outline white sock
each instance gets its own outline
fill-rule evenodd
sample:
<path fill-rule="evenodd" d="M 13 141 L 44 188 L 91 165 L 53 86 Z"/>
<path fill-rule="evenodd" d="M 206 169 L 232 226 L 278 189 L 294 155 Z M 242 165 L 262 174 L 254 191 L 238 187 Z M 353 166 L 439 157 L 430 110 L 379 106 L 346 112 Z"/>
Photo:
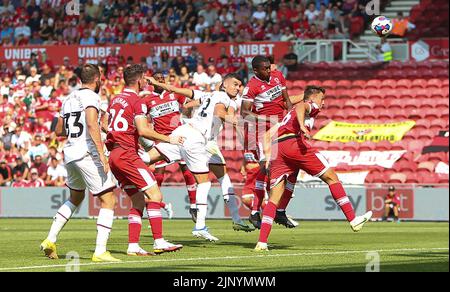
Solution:
<path fill-rule="evenodd" d="M 158 238 L 160 239 L 155 239 L 154 242 L 155 245 L 158 245 L 166 243 L 165 242 L 164 238 Z"/>
<path fill-rule="evenodd" d="M 234 187 L 228 174 L 225 174 L 222 178 L 218 178 L 218 180 L 221 186 L 223 195 L 225 196 L 228 195 L 227 205 L 230 211 L 230 213 L 232 217 L 233 222 L 239 222 L 241 221 L 237 204 L 237 201 L 235 197 Z"/>
<path fill-rule="evenodd" d="M 196 209 L 196 207 L 197 209 L 196 204 L 190 204 L 190 208 L 192 209 Z"/>
<path fill-rule="evenodd" d="M 260 212 L 258 211 L 256 211 L 252 210 L 251 213 L 251 215 L 255 215 L 256 214 Z"/>
<path fill-rule="evenodd" d="M 111 230 L 113 222 L 114 212 L 113 210 L 107 209 L 101 208 L 103 209 L 100 209 L 97 221 L 97 237 L 96 244 L 95 255 L 100 255 L 106 252 L 106 247 L 107 243 Z"/>
<path fill-rule="evenodd" d="M 66 201 L 58 210 L 56 215 L 55 216 L 47 238 L 50 242 L 56 243 L 57 239 L 57 237 L 65 225 L 71 217 L 73 213 L 77 208 L 77 206 L 76 206 L 69 201 Z"/>
<path fill-rule="evenodd" d="M 197 229 L 201 229 L 205 228 L 205 224 L 207 212 L 207 202 L 208 194 L 210 190 L 211 186 L 211 182 L 206 182 L 197 185 L 197 191 L 196 198 L 198 211 L 197 214 L 197 221 L 195 227 Z"/>

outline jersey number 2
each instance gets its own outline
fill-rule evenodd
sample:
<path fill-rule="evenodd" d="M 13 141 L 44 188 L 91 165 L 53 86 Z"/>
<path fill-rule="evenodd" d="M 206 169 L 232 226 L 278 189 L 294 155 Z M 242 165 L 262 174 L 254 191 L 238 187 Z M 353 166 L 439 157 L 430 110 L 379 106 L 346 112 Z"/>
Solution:
<path fill-rule="evenodd" d="M 83 123 L 82 125 L 79 121 L 81 117 L 81 112 L 71 112 L 73 113 L 68 113 L 64 115 L 64 123 L 67 135 L 71 138 L 77 138 L 81 136 L 83 132 L 84 128 Z M 75 119 L 72 126 L 70 125 L 69 124 L 70 117 L 75 117 Z M 72 132 L 72 134 L 70 130 L 74 128 L 78 128 L 78 130 L 76 133 Z"/>
<path fill-rule="evenodd" d="M 209 97 L 206 101 L 206 105 L 205 105 L 200 113 L 200 116 L 203 117 L 207 117 L 207 113 L 204 112 L 208 109 L 208 108 L 211 102 L 211 100 Z"/>

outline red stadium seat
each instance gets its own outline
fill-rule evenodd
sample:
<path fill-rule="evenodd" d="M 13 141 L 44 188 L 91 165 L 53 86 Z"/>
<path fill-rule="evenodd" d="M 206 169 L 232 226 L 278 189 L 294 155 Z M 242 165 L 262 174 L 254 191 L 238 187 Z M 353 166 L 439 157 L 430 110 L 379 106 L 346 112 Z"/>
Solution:
<path fill-rule="evenodd" d="M 411 80 L 407 79 L 402 79 L 398 81 L 396 85 L 396 89 L 410 89 L 412 84 Z"/>
<path fill-rule="evenodd" d="M 416 152 L 420 153 L 422 150 L 424 146 L 424 143 L 420 141 L 414 140 L 415 141 L 411 141 L 408 146 L 408 150 L 412 152 Z"/>
<path fill-rule="evenodd" d="M 376 143 L 376 150 L 379 151 L 387 151 L 391 149 L 392 145 L 389 141 L 381 141 L 378 143 Z"/>
<path fill-rule="evenodd" d="M 429 161 L 424 161 L 426 162 L 422 162 L 418 164 L 417 169 L 417 170 L 422 169 L 424 169 L 429 172 L 434 172 L 435 166 L 435 164 L 433 162 Z"/>
<path fill-rule="evenodd" d="M 335 80 L 327 80 L 322 83 L 322 86 L 327 89 L 327 91 L 330 89 L 336 89 L 337 83 Z"/>
<path fill-rule="evenodd" d="M 407 99 L 405 100 L 401 100 L 403 104 L 403 108 L 406 110 L 412 110 L 417 109 L 421 106 L 417 99 Z"/>
<path fill-rule="evenodd" d="M 423 119 L 419 120 L 417 120 L 414 128 L 417 129 L 427 129 L 431 127 L 431 122 L 427 120 Z"/>
<path fill-rule="evenodd" d="M 401 160 L 394 164 L 393 168 L 398 172 L 410 172 L 415 171 L 417 167 L 415 163 L 405 160 Z"/>
<path fill-rule="evenodd" d="M 302 90 L 306 88 L 306 82 L 303 80 L 295 80 L 293 83 L 293 87 L 298 89 L 302 89 Z"/>
<path fill-rule="evenodd" d="M 402 110 L 395 111 L 393 117 L 395 118 L 393 119 L 401 120 L 405 120 L 409 118 L 409 114 L 408 111 L 402 109 Z"/>
<path fill-rule="evenodd" d="M 346 111 L 355 111 L 358 107 L 357 103 L 353 100 L 349 99 L 347 99 L 344 104 L 343 110 L 344 109 Z"/>
<path fill-rule="evenodd" d="M 431 130 L 423 130 L 419 132 L 418 138 L 420 139 L 424 138 L 430 140 L 431 140 L 438 134 L 435 131 Z"/>
<path fill-rule="evenodd" d="M 401 184 L 405 183 L 407 179 L 407 175 L 404 173 L 393 173 L 389 178 L 389 183 L 397 183 Z"/>
<path fill-rule="evenodd" d="M 366 84 L 365 90 L 366 89 L 379 89 L 381 86 L 381 80 L 377 80 L 371 79 L 373 80 L 369 80 Z"/>
<path fill-rule="evenodd" d="M 425 110 L 425 114 L 424 118 L 429 120 L 431 121 L 435 119 L 441 119 L 442 109 L 437 108 L 435 109 L 430 109 L 426 111 Z M 448 111 L 448 106 L 443 108 L 445 109 L 444 110 Z"/>
<path fill-rule="evenodd" d="M 312 86 L 317 86 L 321 87 L 322 86 L 322 82 L 319 80 L 310 80 L 312 81 L 308 81 L 307 84 L 307 85 Z"/>
<path fill-rule="evenodd" d="M 441 110 L 444 111 L 448 111 L 449 109 L 449 100 L 446 98 L 440 98 L 435 100 L 434 101 L 435 109 Z"/>
<path fill-rule="evenodd" d="M 343 149 L 345 151 L 357 151 L 359 147 L 359 143 L 355 142 L 349 142 L 344 144 Z"/>
<path fill-rule="evenodd" d="M 385 79 L 387 80 L 383 80 L 381 83 L 380 89 L 395 89 L 397 84 L 395 80 L 391 79 Z"/>
<path fill-rule="evenodd" d="M 436 119 L 431 121 L 430 126 L 429 128 L 435 132 L 437 134 L 439 130 L 446 130 L 449 128 L 448 125 L 448 121 L 441 119 Z"/>
<path fill-rule="evenodd" d="M 360 103 L 358 108 L 360 109 L 365 108 L 369 109 L 373 109 L 377 103 L 375 100 L 365 100 L 365 99 L 360 102 L 362 103 Z"/>
<path fill-rule="evenodd" d="M 349 80 L 340 80 L 338 81 L 337 81 L 336 85 L 336 89 L 346 90 L 351 88 L 352 84 L 353 83 Z"/>
<path fill-rule="evenodd" d="M 366 81 L 362 80 L 356 80 L 351 84 L 351 88 L 354 89 L 364 89 L 366 85 Z"/>
<path fill-rule="evenodd" d="M 394 151 L 405 150 L 406 146 L 401 142 L 403 141 L 398 141 L 400 142 L 396 142 L 392 144 L 391 150 Z"/>
<path fill-rule="evenodd" d="M 422 89 L 427 88 L 428 84 L 428 82 L 424 79 L 417 79 L 413 80 L 413 81 L 411 85 L 411 89 Z"/>
<path fill-rule="evenodd" d="M 414 173 L 410 173 L 407 177 L 406 181 L 405 182 L 405 183 L 412 184 L 419 184 L 420 182 L 420 180 L 418 176 Z"/>
<path fill-rule="evenodd" d="M 439 88 L 439 90 L 442 86 L 442 81 L 440 79 L 434 78 L 427 81 L 427 88 Z"/>
<path fill-rule="evenodd" d="M 393 112 L 399 110 L 400 110 L 404 107 L 405 103 L 403 100 L 399 99 L 391 99 L 386 102 L 385 107 L 386 108 Z"/>
<path fill-rule="evenodd" d="M 359 145 L 359 151 L 374 151 L 376 148 L 376 144 L 372 142 L 368 141 L 364 142 Z"/>

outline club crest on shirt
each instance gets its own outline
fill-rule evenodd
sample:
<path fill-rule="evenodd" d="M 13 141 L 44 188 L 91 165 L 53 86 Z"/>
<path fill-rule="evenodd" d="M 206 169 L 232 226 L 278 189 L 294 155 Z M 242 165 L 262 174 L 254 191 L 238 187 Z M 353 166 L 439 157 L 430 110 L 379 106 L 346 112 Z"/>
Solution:
<path fill-rule="evenodd" d="M 372 129 L 363 129 L 361 130 L 354 131 L 352 132 L 358 136 L 361 136 L 366 135 L 372 132 Z"/>

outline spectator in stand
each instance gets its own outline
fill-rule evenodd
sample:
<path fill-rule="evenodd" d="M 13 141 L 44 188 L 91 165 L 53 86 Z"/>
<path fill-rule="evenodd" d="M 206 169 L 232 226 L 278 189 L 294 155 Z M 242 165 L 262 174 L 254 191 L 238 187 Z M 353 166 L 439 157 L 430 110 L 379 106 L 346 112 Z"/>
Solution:
<path fill-rule="evenodd" d="M 15 174 L 18 172 L 22 173 L 24 178 L 27 178 L 29 174 L 29 169 L 28 164 L 24 162 L 22 156 L 18 156 L 16 159 L 16 164 L 12 171 L 13 171 L 13 174 Z"/>
<path fill-rule="evenodd" d="M 209 86 L 211 91 L 214 91 L 219 90 L 219 87 L 222 82 L 222 78 L 221 74 L 218 74 L 214 65 L 209 65 L 208 68 Z"/>
<path fill-rule="evenodd" d="M 258 3 L 256 11 L 253 12 L 252 16 L 252 20 L 255 21 L 261 20 L 265 20 L 267 16 L 267 12 L 265 10 L 263 5 Z"/>
<path fill-rule="evenodd" d="M 398 17 L 392 20 L 393 26 L 393 28 L 391 34 L 395 36 L 402 37 L 404 37 L 407 33 L 408 32 L 412 30 L 416 27 L 414 24 L 409 21 L 409 19 L 404 17 L 403 12 L 398 12 L 397 16 Z"/>
<path fill-rule="evenodd" d="M 11 187 L 20 188 L 27 187 L 28 185 L 28 181 L 24 179 L 24 174 L 19 171 L 20 172 L 16 172 L 13 177 L 14 177 L 14 181 L 12 182 Z"/>
<path fill-rule="evenodd" d="M 316 4 L 312 2 L 308 5 L 308 8 L 304 13 L 307 17 L 310 24 L 311 24 L 315 21 L 319 14 L 319 12 L 316 7 Z"/>
<path fill-rule="evenodd" d="M 211 25 L 207 22 L 203 16 L 199 16 L 198 21 L 195 27 L 195 31 L 197 34 L 198 35 L 202 35 L 204 30 L 210 26 Z"/>
<path fill-rule="evenodd" d="M 283 62 L 286 67 L 288 70 L 289 71 L 296 71 L 298 66 L 298 55 L 294 53 L 294 49 L 293 45 L 290 45 L 288 51 L 283 57 Z"/>
<path fill-rule="evenodd" d="M 22 36 L 29 39 L 31 36 L 31 31 L 30 27 L 26 25 L 26 23 L 25 19 L 21 18 L 19 21 L 19 25 L 15 28 L 14 32 L 14 36 L 15 40 L 20 35 L 24 35 Z"/>
<path fill-rule="evenodd" d="M 0 161 L 0 186 L 10 186 L 10 185 L 12 182 L 13 178 L 12 174 L 12 170 L 10 166 L 8 166 L 6 160 L 3 158 L 1 158 Z"/>
<path fill-rule="evenodd" d="M 199 14 L 199 20 L 200 22 L 200 18 L 203 17 L 205 21 L 208 25 L 211 25 L 215 23 L 218 18 L 217 10 L 215 8 L 211 7 L 211 5 L 209 2 L 205 4 L 203 9 L 199 11 L 198 16 Z"/>
<path fill-rule="evenodd" d="M 31 168 L 35 168 L 37 169 L 39 174 L 39 178 L 40 178 L 45 181 L 47 176 L 47 171 L 48 167 L 43 161 L 42 156 L 38 155 L 34 158 L 34 162 L 32 164 Z"/>
<path fill-rule="evenodd" d="M 390 216 L 393 216 L 395 221 L 399 222 L 399 214 L 401 202 L 400 197 L 396 194 L 394 186 L 390 186 L 388 190 L 389 191 L 385 198 L 385 210 L 383 218 L 383 221 L 387 221 Z"/>
<path fill-rule="evenodd" d="M 296 37 L 295 36 L 292 32 L 291 28 L 288 26 L 284 28 L 283 34 L 280 40 L 280 41 L 284 42 L 291 41 L 295 40 Z"/>
<path fill-rule="evenodd" d="M 179 81 L 181 86 L 184 87 L 186 87 L 186 84 L 188 84 L 189 80 L 191 77 L 190 73 L 189 75 L 189 70 L 187 66 L 182 66 L 181 69 L 181 73 L 179 77 Z"/>
<path fill-rule="evenodd" d="M 194 73 L 193 78 L 193 83 L 201 89 L 199 90 L 206 90 L 208 86 L 209 82 L 209 77 L 207 73 L 205 72 L 204 67 L 204 66 L 200 64 L 198 65 L 197 66 L 197 71 Z"/>
<path fill-rule="evenodd" d="M 32 138 L 31 134 L 23 130 L 22 127 L 18 126 L 15 130 L 15 134 L 12 137 L 11 143 L 16 147 L 20 149 L 21 148 L 30 149 L 31 145 Z"/>
<path fill-rule="evenodd" d="M 85 30 L 82 37 L 79 42 L 80 45 L 95 45 L 95 40 L 91 35 L 89 31 L 90 30 Z"/>
<path fill-rule="evenodd" d="M 158 67 L 160 67 L 161 63 L 161 59 L 160 57 L 156 55 L 156 52 L 154 47 L 151 47 L 150 49 L 150 53 L 148 57 L 146 59 L 147 65 L 150 69 L 155 61 L 156 62 Z"/>
<path fill-rule="evenodd" d="M 32 168 L 30 171 L 28 186 L 29 187 L 36 188 L 45 187 L 45 182 L 40 178 L 39 177 L 38 171 L 36 168 Z"/>
<path fill-rule="evenodd" d="M 33 145 L 29 150 L 28 154 L 32 160 L 34 160 L 39 156 L 45 158 L 49 157 L 48 156 L 48 150 L 47 146 L 43 143 L 43 138 L 42 134 L 36 134 L 33 141 Z"/>
<path fill-rule="evenodd" d="M 235 72 L 235 68 L 230 64 L 230 60 L 228 57 L 224 56 L 221 60 L 221 64 L 217 71 L 221 76 L 224 76 L 228 74 L 233 73 Z"/>
<path fill-rule="evenodd" d="M 47 170 L 47 178 L 45 182 L 46 186 L 64 186 L 65 184 L 65 180 L 67 176 L 67 172 L 65 169 L 59 162 L 55 157 L 50 160 L 50 164 Z"/>

